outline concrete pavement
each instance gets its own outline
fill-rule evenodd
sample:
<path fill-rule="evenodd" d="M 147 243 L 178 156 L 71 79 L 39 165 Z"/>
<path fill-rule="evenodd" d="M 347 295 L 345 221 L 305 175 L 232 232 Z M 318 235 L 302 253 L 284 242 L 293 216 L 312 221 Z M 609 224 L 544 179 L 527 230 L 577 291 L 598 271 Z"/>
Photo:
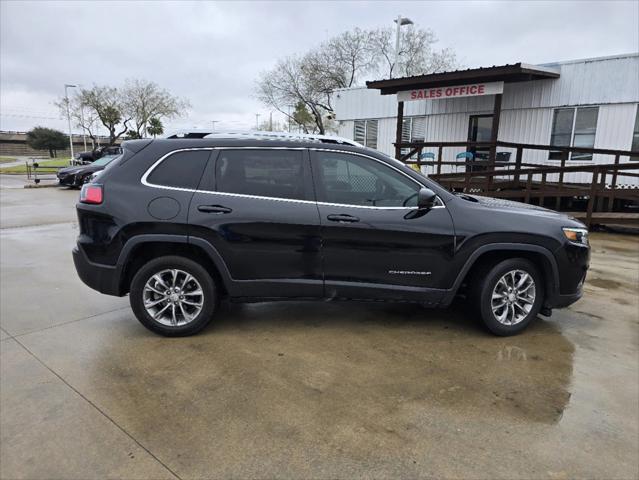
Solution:
<path fill-rule="evenodd" d="M 196 337 L 169 339 L 157 336 L 140 326 L 128 308 L 128 299 L 103 296 L 85 287 L 75 275 L 69 251 L 77 234 L 74 206 L 78 191 L 10 188 L 14 181 L 0 178 L 0 305 L 0 478 L 509 478 L 635 478 L 639 476 L 639 239 L 627 236 L 593 235 L 593 260 L 584 300 L 548 319 L 541 317 L 521 336 L 500 339 L 487 334 L 460 307 L 431 311 L 409 305 L 303 302 L 224 306 L 210 327 Z"/>

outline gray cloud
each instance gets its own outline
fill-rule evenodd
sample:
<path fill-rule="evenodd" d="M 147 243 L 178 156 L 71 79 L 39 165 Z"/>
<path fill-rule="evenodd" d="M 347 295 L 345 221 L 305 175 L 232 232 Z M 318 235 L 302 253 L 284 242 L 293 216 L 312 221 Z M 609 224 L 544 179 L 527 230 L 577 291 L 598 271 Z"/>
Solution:
<path fill-rule="evenodd" d="M 269 68 L 279 57 L 305 51 L 331 35 L 356 27 L 368 28 L 390 25 L 398 13 L 408 16 L 421 26 L 432 27 L 440 40 L 440 47 L 452 47 L 466 66 L 480 66 L 517 62 L 538 63 L 632 52 L 639 50 L 639 3 L 634 1 L 570 2 L 270 2 L 25 2 L 1 1 L 0 6 L 0 128 L 7 130 L 25 130 L 37 124 L 64 127 L 52 102 L 63 93 L 63 83 L 119 85 L 127 78 L 143 78 L 153 80 L 176 95 L 188 98 L 193 107 L 188 117 L 171 123 L 168 128 L 208 127 L 210 120 L 220 120 L 219 129 L 242 129 L 254 126 L 255 114 L 268 115 L 268 110 L 253 97 L 254 82 L 259 72 Z"/>

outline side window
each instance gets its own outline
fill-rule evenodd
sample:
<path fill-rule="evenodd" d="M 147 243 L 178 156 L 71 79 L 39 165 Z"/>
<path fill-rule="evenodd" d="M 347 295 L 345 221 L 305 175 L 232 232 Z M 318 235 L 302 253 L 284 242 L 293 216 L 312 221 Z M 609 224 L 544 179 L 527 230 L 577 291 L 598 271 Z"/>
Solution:
<path fill-rule="evenodd" d="M 305 175 L 303 151 L 295 150 L 261 150 L 244 149 L 240 150 L 221 150 L 216 166 L 216 175 L 217 191 L 222 192 L 291 199 L 306 199 L 304 175 Z"/>
<path fill-rule="evenodd" d="M 192 189 L 197 189 L 200 180 L 210 154 L 209 150 L 194 150 L 188 151 L 177 152 L 164 159 L 151 173 L 147 179 L 148 182 L 155 185 Z"/>
<path fill-rule="evenodd" d="M 391 168 L 377 161 L 363 157 L 349 154 L 317 151 L 316 156 L 319 165 L 320 201 L 358 206 L 407 207 L 417 206 L 417 193 L 420 187 L 416 182 Z"/>

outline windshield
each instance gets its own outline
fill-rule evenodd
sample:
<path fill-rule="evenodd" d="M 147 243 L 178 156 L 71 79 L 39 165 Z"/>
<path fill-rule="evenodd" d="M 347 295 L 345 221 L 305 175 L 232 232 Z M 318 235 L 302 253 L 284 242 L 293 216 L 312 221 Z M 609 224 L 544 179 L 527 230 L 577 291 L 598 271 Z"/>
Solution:
<path fill-rule="evenodd" d="M 105 156 L 93 162 L 93 165 L 100 166 L 105 166 L 117 158 L 121 156 L 122 155 L 108 155 L 110 156 Z"/>

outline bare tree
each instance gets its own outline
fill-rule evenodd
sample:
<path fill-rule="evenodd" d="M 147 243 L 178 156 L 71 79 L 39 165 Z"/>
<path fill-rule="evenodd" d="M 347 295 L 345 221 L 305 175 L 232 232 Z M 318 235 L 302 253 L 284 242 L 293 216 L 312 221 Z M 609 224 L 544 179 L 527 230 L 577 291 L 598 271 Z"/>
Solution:
<path fill-rule="evenodd" d="M 395 66 L 395 37 L 393 28 L 384 28 L 370 31 L 358 29 L 340 34 L 302 56 L 292 56 L 279 60 L 273 69 L 262 73 L 256 84 L 257 98 L 268 106 L 281 112 L 288 120 L 301 126 L 307 133 L 311 130 L 306 122 L 297 122 L 295 116 L 299 116 L 299 104 L 312 116 L 314 124 L 313 131 L 324 134 L 326 130 L 334 128 L 332 100 L 335 89 L 353 87 L 370 75 L 413 75 L 431 73 L 453 67 L 457 64 L 454 53 L 449 50 L 434 50 L 433 45 L 437 42 L 433 32 L 427 29 L 410 28 L 402 31 L 400 60 Z M 296 112 L 291 113 L 291 106 L 295 106 Z"/>
<path fill-rule="evenodd" d="M 82 89 L 80 93 L 79 100 L 88 110 L 97 116 L 100 122 L 109 131 L 109 145 L 113 145 L 129 128 L 128 124 L 131 120 L 131 116 L 125 112 L 125 107 L 121 93 L 116 87 L 99 86 L 95 85 L 90 89 Z"/>
<path fill-rule="evenodd" d="M 288 118 L 294 116 L 288 112 L 289 105 L 296 105 L 301 101 L 313 117 L 319 133 L 324 133 L 324 118 L 327 112 L 331 112 L 329 97 L 323 89 L 318 89 L 316 80 L 310 77 L 313 71 L 308 65 L 306 58 L 292 56 L 279 61 L 272 71 L 263 73 L 257 84 L 257 97 L 264 103 L 280 112 Z"/>
<path fill-rule="evenodd" d="M 86 135 L 90 138 L 94 146 L 98 143 L 97 135 L 98 127 L 101 122 L 95 110 L 88 108 L 83 104 L 81 95 L 77 95 L 68 98 L 64 97 L 54 104 L 59 108 L 61 117 L 66 117 L 68 112 L 70 115 L 72 123 L 76 128 L 81 128 Z M 69 109 L 67 110 L 67 101 L 69 105 Z"/>
<path fill-rule="evenodd" d="M 395 77 L 420 75 L 438 72 L 457 67 L 456 57 L 453 51 L 449 49 L 437 50 L 433 47 L 437 40 L 433 32 L 429 29 L 423 29 L 411 26 L 401 31 L 400 35 L 400 50 L 397 63 L 395 52 L 395 30 L 389 27 L 377 29 L 371 33 L 370 41 L 375 54 L 376 71 L 381 76 L 391 78 Z"/>
<path fill-rule="evenodd" d="M 175 97 L 165 90 L 160 88 L 156 83 L 144 80 L 134 79 L 130 79 L 126 81 L 122 90 L 122 94 L 125 114 L 131 119 L 131 125 L 129 128 L 135 132 L 137 138 L 142 138 L 146 136 L 149 122 L 152 118 L 160 119 L 164 118 L 169 119 L 177 117 L 184 113 L 190 106 L 187 100 Z"/>

